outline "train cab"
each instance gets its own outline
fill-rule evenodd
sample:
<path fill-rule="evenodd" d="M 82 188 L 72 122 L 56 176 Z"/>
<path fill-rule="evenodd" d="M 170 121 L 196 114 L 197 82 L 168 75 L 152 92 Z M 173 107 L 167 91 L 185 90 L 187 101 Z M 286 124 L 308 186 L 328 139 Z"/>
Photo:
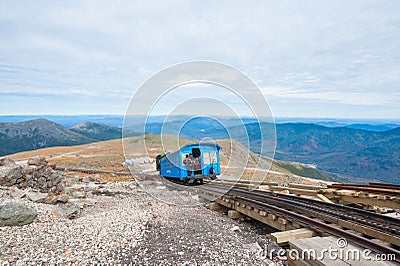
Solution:
<path fill-rule="evenodd" d="M 218 144 L 210 143 L 196 143 L 183 146 L 180 150 L 168 155 L 163 154 L 156 156 L 157 168 L 160 172 L 160 175 L 168 179 L 175 180 L 179 180 L 185 183 L 202 183 L 204 178 L 208 178 L 215 180 L 220 173 L 220 156 L 219 152 L 222 148 Z"/>

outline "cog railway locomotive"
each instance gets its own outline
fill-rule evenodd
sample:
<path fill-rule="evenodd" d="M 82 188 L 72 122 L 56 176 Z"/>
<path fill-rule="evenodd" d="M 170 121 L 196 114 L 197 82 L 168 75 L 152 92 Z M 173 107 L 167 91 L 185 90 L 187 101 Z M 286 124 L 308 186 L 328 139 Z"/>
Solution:
<path fill-rule="evenodd" d="M 184 146 L 179 150 L 170 154 L 159 154 L 156 158 L 157 170 L 160 171 L 160 175 L 173 181 L 180 181 L 185 184 L 202 183 L 204 178 L 209 178 L 214 181 L 220 173 L 220 157 L 219 152 L 222 148 L 218 144 L 210 143 L 196 143 Z"/>

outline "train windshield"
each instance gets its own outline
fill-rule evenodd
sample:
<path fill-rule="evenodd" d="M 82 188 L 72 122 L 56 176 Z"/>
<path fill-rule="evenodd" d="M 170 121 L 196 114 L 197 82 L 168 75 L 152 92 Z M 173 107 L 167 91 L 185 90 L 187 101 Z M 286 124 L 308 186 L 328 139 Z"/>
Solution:
<path fill-rule="evenodd" d="M 182 157 L 181 158 L 183 167 L 184 166 L 189 166 L 193 164 L 195 168 L 200 169 L 198 168 L 203 168 L 211 164 L 215 164 L 217 160 L 216 152 L 215 151 L 209 152 L 200 152 L 200 150 L 199 149 L 199 153 L 194 154 L 186 153 L 182 153 Z"/>

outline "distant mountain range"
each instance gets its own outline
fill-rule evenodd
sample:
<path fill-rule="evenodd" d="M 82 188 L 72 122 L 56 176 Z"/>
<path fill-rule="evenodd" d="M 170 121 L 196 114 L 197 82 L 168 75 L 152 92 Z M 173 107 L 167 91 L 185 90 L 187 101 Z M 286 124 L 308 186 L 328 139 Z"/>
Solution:
<path fill-rule="evenodd" d="M 18 152 L 56 146 L 67 146 L 83 144 L 110 139 L 121 138 L 122 129 L 117 127 L 113 127 L 105 125 L 88 122 L 79 124 L 69 129 L 61 125 L 46 119 L 41 118 L 23 122 L 13 123 L 0 123 L 0 156 Z M 128 131 L 124 133 L 128 136 L 140 135 L 132 131 Z"/>
<path fill-rule="evenodd" d="M 353 119 L 331 118 L 295 118 L 275 117 L 274 119 L 276 124 L 297 123 L 303 123 L 319 125 L 330 127 L 345 127 L 357 129 L 362 129 L 379 132 L 389 130 L 400 126 L 400 119 Z M 0 123 L 5 122 L 20 122 L 42 118 L 55 122 L 65 127 L 70 128 L 80 123 L 86 122 L 88 121 L 115 127 L 122 127 L 124 123 L 124 115 L 8 115 L 0 116 Z M 143 131 L 143 126 L 138 121 L 146 116 L 135 115 L 133 119 L 129 119 L 132 125 L 124 125 L 129 127 L 129 129 L 140 132 Z M 185 121 L 192 117 L 185 115 L 174 115 L 168 117 L 170 121 Z M 232 121 L 237 122 L 237 119 L 232 119 L 232 117 L 216 117 L 225 125 L 229 127 L 234 125 L 231 124 Z M 149 123 L 161 123 L 165 120 L 166 116 L 158 115 L 160 116 L 149 116 Z M 255 119 L 251 118 L 242 118 L 243 122 L 248 123 L 255 122 Z"/>
<path fill-rule="evenodd" d="M 330 173 L 350 182 L 358 182 L 370 180 L 393 183 L 400 183 L 400 127 L 391 128 L 393 124 L 379 125 L 380 129 L 376 131 L 370 128 L 378 125 L 363 124 L 342 126 L 325 126 L 308 123 L 283 123 L 276 125 L 277 146 L 275 158 L 282 161 L 298 162 L 315 166 L 320 170 Z M 44 119 L 35 119 L 30 121 L 11 123 L 0 123 L 0 155 L 4 155 L 17 152 L 54 146 L 75 145 L 111 139 L 120 138 L 122 130 L 120 127 L 110 126 L 105 124 L 89 122 L 81 122 L 68 128 L 54 122 Z M 187 139 L 201 139 L 205 137 L 210 137 L 214 139 L 233 138 L 246 145 L 247 139 L 242 127 L 238 126 L 238 121 L 227 118 L 218 121 L 208 118 L 197 118 L 183 124 L 187 117 L 183 117 L 162 123 L 163 117 L 154 118 L 146 127 L 146 133 L 158 134 L 162 132 L 168 134 L 178 134 Z M 249 133 L 250 148 L 253 152 L 257 152 L 257 144 L 260 140 L 260 134 L 258 126 L 252 119 L 244 120 L 246 129 Z M 143 125 L 132 125 L 129 130 L 124 130 L 124 136 L 133 136 L 138 135 Z M 382 131 L 385 126 L 392 129 Z M 306 171 L 314 171 L 312 167 Z"/>
<path fill-rule="evenodd" d="M 317 166 L 318 169 L 340 176 L 340 179 L 352 182 L 362 182 L 368 180 L 373 180 L 392 183 L 400 183 L 400 127 L 380 132 L 346 127 L 330 127 L 306 123 L 285 123 L 276 125 L 277 146 L 275 156 L 278 160 L 298 162 Z M 236 139 L 246 146 L 247 136 L 243 126 L 232 126 L 227 129 L 208 118 L 196 118 L 182 126 L 180 133 L 182 137 L 190 139 L 201 139 L 207 136 L 217 140 L 229 137 Z M 160 134 L 162 127 L 164 133 L 173 133 L 179 129 L 179 121 L 173 121 L 165 124 L 159 123 L 150 124 L 146 128 L 146 133 Z M 251 150 L 257 153 L 261 134 L 257 123 L 246 123 L 245 127 L 248 133 Z M 262 132 L 267 135 L 272 132 Z"/>
<path fill-rule="evenodd" d="M 380 132 L 375 132 L 366 130 L 343 127 L 339 127 L 333 128 L 310 124 L 294 123 L 276 125 L 277 146 L 275 158 L 280 160 L 301 162 L 311 164 L 315 164 L 318 168 L 328 172 L 339 174 L 353 182 L 361 181 L 352 178 L 369 179 L 392 183 L 400 183 L 400 127 L 386 131 Z M 256 124 L 247 124 L 248 131 L 255 132 L 258 128 Z"/>
<path fill-rule="evenodd" d="M 74 132 L 84 136 L 92 140 L 97 141 L 101 141 L 120 138 L 122 137 L 122 128 L 114 127 L 102 124 L 95 123 L 91 122 L 82 122 L 69 129 Z M 140 135 L 141 134 L 129 130 L 124 132 L 127 137 Z"/>

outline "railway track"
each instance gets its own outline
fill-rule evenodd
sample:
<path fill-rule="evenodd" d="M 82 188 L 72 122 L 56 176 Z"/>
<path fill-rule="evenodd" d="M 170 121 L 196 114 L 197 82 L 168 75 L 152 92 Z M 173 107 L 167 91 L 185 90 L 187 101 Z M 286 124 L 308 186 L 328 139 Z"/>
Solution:
<path fill-rule="evenodd" d="M 350 184 L 334 184 L 326 186 L 329 188 L 342 189 L 344 189 L 367 192 L 377 194 L 391 196 L 400 197 L 400 186 L 396 185 L 382 184 L 377 183 L 373 183 L 368 185 Z"/>
<path fill-rule="evenodd" d="M 89 168 L 85 168 L 67 167 L 63 167 L 57 166 L 53 169 L 60 171 L 63 171 L 80 172 L 88 174 L 110 174 L 122 176 L 128 176 L 132 175 L 131 172 L 120 172 L 116 171 L 102 170 Z"/>
<path fill-rule="evenodd" d="M 369 185 L 370 187 L 381 188 L 389 189 L 400 190 L 400 185 L 392 184 L 380 183 L 370 182 Z"/>
<path fill-rule="evenodd" d="M 360 245 L 383 254 L 395 254 L 397 262 L 400 262 L 400 224 L 398 219 L 347 206 L 328 203 L 296 196 L 288 195 L 265 191 L 259 191 L 233 187 L 223 196 L 233 200 L 244 203 L 256 209 L 265 210 L 269 213 L 271 212 L 279 216 L 300 224 L 316 231 L 328 233 L 339 237 L 343 237 Z M 215 184 L 205 189 L 217 193 L 221 193 L 226 190 L 226 186 L 219 184 Z M 392 247 L 378 242 L 373 238 L 392 244 Z"/>
<path fill-rule="evenodd" d="M 293 204 L 294 200 L 296 205 L 299 205 L 305 208 L 339 217 L 342 219 L 346 219 L 361 224 L 366 224 L 373 229 L 392 234 L 400 237 L 400 228 L 399 219 L 391 217 L 382 217 L 382 215 L 348 206 L 333 204 L 319 201 L 315 200 L 298 197 L 293 198 L 293 196 L 286 195 L 274 193 L 269 194 L 268 192 L 260 192 L 256 193 L 252 193 L 252 195 L 262 196 L 272 200 L 275 198 L 276 203 Z"/>
<path fill-rule="evenodd" d="M 361 225 L 368 225 L 369 228 L 390 234 L 396 235 L 399 239 L 400 244 L 400 226 L 399 219 L 380 215 L 376 213 L 363 210 L 348 206 L 333 204 L 325 202 L 294 196 L 265 191 L 250 191 L 245 189 L 233 188 L 229 193 L 237 194 L 240 196 L 248 196 L 257 197 L 258 200 L 267 200 L 274 203 L 277 206 L 285 207 L 288 206 L 296 208 L 298 207 L 313 211 L 335 216 L 335 217 L 352 221 Z"/>

